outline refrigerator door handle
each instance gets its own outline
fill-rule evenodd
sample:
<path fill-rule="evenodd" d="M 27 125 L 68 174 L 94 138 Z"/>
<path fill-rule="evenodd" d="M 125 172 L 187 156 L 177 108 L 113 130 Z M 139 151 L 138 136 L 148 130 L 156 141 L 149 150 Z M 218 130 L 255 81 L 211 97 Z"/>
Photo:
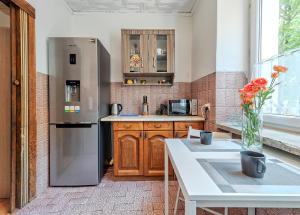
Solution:
<path fill-rule="evenodd" d="M 91 128 L 93 124 L 94 125 L 95 125 L 98 123 L 62 123 L 58 124 L 55 124 L 56 128 Z"/>

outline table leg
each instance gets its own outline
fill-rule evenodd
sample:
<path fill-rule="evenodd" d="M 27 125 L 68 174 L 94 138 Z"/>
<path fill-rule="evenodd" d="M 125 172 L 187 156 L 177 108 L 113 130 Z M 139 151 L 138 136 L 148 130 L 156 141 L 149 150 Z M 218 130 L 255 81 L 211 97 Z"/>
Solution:
<path fill-rule="evenodd" d="M 167 148 L 165 143 L 165 154 L 164 158 L 165 162 L 164 167 L 165 167 L 164 172 L 165 175 L 164 176 L 165 183 L 164 184 L 164 189 L 165 205 L 165 215 L 168 215 L 169 213 L 169 194 L 168 192 L 169 188 L 168 190 L 169 184 L 169 175 L 168 171 L 169 167 L 168 164 L 169 166 L 168 159 L 168 153 Z"/>
<path fill-rule="evenodd" d="M 194 201 L 189 201 L 185 200 L 185 215 L 196 215 L 196 202 Z"/>
<path fill-rule="evenodd" d="M 256 208 L 248 208 L 248 215 L 255 215 L 256 214 L 255 209 Z"/>

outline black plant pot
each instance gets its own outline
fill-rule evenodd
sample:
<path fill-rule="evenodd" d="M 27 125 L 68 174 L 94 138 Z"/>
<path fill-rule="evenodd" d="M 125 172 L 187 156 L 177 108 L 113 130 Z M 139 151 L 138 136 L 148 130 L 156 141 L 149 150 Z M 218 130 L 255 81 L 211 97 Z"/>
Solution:
<path fill-rule="evenodd" d="M 265 160 L 266 160 L 265 155 L 257 152 L 251 151 L 244 151 L 240 152 L 241 156 L 241 160 L 242 172 L 246 175 L 250 177 L 257 178 L 263 178 L 266 171 L 266 167 Z"/>

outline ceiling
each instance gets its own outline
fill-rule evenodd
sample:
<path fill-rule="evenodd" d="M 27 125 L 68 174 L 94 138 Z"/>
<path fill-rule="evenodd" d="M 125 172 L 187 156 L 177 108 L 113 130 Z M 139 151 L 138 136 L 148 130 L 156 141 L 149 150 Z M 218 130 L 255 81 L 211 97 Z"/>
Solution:
<path fill-rule="evenodd" d="M 68 5 L 72 10 L 74 12 L 108 12 L 131 13 L 144 13 L 142 12 L 151 13 L 191 13 L 192 10 L 197 0 L 65 0 Z"/>

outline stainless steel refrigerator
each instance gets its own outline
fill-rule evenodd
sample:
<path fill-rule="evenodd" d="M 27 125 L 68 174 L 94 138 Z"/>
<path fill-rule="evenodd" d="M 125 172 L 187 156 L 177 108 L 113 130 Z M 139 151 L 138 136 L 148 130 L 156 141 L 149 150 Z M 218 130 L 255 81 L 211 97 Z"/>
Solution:
<path fill-rule="evenodd" d="M 109 125 L 101 124 L 99 120 L 109 114 L 110 92 L 110 55 L 98 39 L 94 38 L 49 38 L 48 43 L 49 94 L 50 126 L 50 186 L 76 186 L 95 185 L 99 184 L 104 171 L 105 145 L 110 142 L 110 138 Z"/>

